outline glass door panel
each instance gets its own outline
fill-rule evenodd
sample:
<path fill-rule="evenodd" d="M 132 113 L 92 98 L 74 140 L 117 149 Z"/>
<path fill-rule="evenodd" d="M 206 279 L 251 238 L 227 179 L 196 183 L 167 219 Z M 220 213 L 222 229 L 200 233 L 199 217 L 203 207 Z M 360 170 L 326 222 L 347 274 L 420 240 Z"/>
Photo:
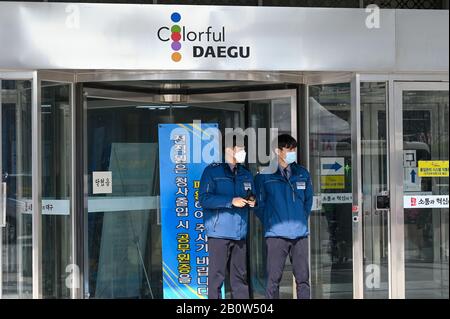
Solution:
<path fill-rule="evenodd" d="M 344 298 L 353 298 L 353 256 L 352 249 L 353 245 L 352 224 L 352 174 L 351 119 L 351 102 L 350 83 L 341 83 L 337 84 L 315 85 L 309 86 L 310 160 L 310 171 L 314 187 L 315 194 L 322 204 L 313 211 L 310 218 L 311 232 L 310 242 L 312 298 L 323 298 L 327 299 Z"/>
<path fill-rule="evenodd" d="M 396 106 L 402 106 L 401 110 L 403 147 L 403 205 L 404 231 L 404 262 L 405 298 L 439 298 L 448 299 L 449 295 L 449 206 L 448 202 L 449 194 L 449 180 L 448 169 L 449 154 L 448 147 L 449 129 L 448 125 L 449 105 L 448 84 L 436 83 L 403 83 L 398 85 Z"/>
<path fill-rule="evenodd" d="M 32 186 L 31 138 L 32 80 L 6 80 L 0 75 L 0 111 L 1 117 L 0 126 L 1 146 L 0 167 L 1 171 L 0 198 L 0 298 L 32 298 L 33 294 L 32 287 L 32 216 L 31 212 Z"/>
<path fill-rule="evenodd" d="M 71 289 L 76 287 L 78 276 L 78 266 L 73 264 L 72 247 L 71 203 L 72 179 L 71 163 L 72 155 L 72 129 L 71 84 L 51 81 L 40 81 L 41 87 L 41 109 L 42 153 L 42 265 L 43 287 L 43 298 L 71 298 Z"/>
<path fill-rule="evenodd" d="M 383 207 L 381 203 L 377 203 L 377 198 L 387 198 L 388 192 L 388 184 L 387 127 L 386 107 L 387 103 L 387 82 L 362 82 L 360 86 L 361 124 L 361 164 L 362 190 L 363 198 L 362 202 L 363 244 L 364 298 L 389 299 L 389 228 L 389 212 L 388 207 Z"/>

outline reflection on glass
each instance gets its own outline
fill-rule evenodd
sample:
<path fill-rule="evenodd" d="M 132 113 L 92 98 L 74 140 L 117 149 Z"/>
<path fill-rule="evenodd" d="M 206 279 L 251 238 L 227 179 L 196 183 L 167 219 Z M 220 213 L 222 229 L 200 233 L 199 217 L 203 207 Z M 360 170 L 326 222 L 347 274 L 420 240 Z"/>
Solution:
<path fill-rule="evenodd" d="M 321 196 L 322 206 L 320 210 L 313 211 L 310 218 L 311 232 L 310 240 L 311 252 L 311 282 L 312 298 L 353 298 L 352 252 L 351 183 L 351 140 L 350 83 L 341 84 L 319 85 L 309 86 L 310 134 L 310 171 L 313 181 L 315 196 Z M 323 174 L 321 168 L 323 158 L 338 161 L 340 173 L 334 176 Z"/>
<path fill-rule="evenodd" d="M 71 119 L 70 96 L 70 84 L 62 84 L 51 82 L 43 82 L 41 94 L 42 148 L 42 253 L 43 298 L 70 298 L 70 287 L 66 284 L 68 276 L 73 272 L 65 268 L 70 265 L 72 260 L 71 249 L 71 210 L 70 206 L 71 184 Z"/>
<path fill-rule="evenodd" d="M 449 298 L 449 208 L 414 208 L 404 209 L 405 237 L 405 285 L 407 298 Z M 437 160 L 449 161 L 448 141 L 449 133 L 448 118 L 449 114 L 448 91 L 403 91 L 403 127 L 404 151 L 414 152 L 416 156 L 416 166 L 418 161 Z M 449 177 L 425 177 L 417 176 L 416 183 L 404 183 L 404 195 L 449 195 Z M 405 168 L 405 181 L 410 179 L 410 168 Z"/>
<path fill-rule="evenodd" d="M 387 158 L 386 127 L 386 82 L 361 83 L 361 144 L 362 156 L 361 160 L 362 168 L 363 217 L 364 281 L 364 298 L 371 298 L 384 299 L 389 298 L 388 271 L 388 210 L 376 210 L 376 196 L 387 191 Z"/>
<path fill-rule="evenodd" d="M 6 187 L 6 223 L 4 227 L 0 227 L 0 257 L 1 263 L 0 268 L 2 281 L 0 294 L 0 298 L 32 298 L 32 226 L 31 203 L 32 194 L 31 129 L 31 81 L 9 81 L 1 80 L 1 101 L 1 138 L 2 156 L 0 160 L 3 186 Z"/>

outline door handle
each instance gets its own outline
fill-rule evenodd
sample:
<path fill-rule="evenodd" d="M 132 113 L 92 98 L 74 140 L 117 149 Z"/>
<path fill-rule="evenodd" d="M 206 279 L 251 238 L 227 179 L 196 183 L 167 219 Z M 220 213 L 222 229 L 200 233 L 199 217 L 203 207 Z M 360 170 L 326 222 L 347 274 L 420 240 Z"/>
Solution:
<path fill-rule="evenodd" d="M 390 198 L 388 194 L 382 194 L 376 196 L 376 209 L 377 211 L 382 210 L 389 210 L 390 208 Z"/>
<path fill-rule="evenodd" d="M 6 203 L 7 191 L 6 193 L 7 186 L 6 182 L 2 182 L 1 185 L 1 199 L 0 218 L 0 227 L 6 227 Z"/>

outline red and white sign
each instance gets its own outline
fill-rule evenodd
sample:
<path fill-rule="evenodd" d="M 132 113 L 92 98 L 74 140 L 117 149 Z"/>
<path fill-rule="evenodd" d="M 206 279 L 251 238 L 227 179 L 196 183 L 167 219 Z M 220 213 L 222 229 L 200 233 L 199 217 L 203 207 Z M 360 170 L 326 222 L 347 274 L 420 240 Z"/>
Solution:
<path fill-rule="evenodd" d="M 404 196 L 404 208 L 449 208 L 449 195 L 418 195 L 416 196 Z"/>

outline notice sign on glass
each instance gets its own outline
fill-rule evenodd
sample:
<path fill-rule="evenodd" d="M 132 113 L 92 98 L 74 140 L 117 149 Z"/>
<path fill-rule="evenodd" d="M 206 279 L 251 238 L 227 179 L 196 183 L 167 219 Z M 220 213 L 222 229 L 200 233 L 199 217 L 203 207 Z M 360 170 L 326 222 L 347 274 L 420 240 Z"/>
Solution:
<path fill-rule="evenodd" d="M 92 174 L 92 183 L 93 194 L 111 194 L 112 192 L 112 172 L 110 171 L 94 171 Z"/>
<path fill-rule="evenodd" d="M 419 161 L 418 164 L 418 175 L 421 177 L 449 177 L 449 161 Z"/>
<path fill-rule="evenodd" d="M 449 208 L 449 195 L 413 195 L 411 196 L 404 196 L 404 208 Z"/>
<path fill-rule="evenodd" d="M 219 161 L 219 133 L 217 124 L 202 124 L 160 124 L 158 132 L 159 136 L 160 192 L 162 237 L 163 287 L 164 298 L 171 299 L 199 299 L 207 298 L 208 268 L 208 258 L 206 236 L 203 218 L 203 212 L 199 202 L 198 194 L 201 176 L 205 167 L 210 163 Z"/>

